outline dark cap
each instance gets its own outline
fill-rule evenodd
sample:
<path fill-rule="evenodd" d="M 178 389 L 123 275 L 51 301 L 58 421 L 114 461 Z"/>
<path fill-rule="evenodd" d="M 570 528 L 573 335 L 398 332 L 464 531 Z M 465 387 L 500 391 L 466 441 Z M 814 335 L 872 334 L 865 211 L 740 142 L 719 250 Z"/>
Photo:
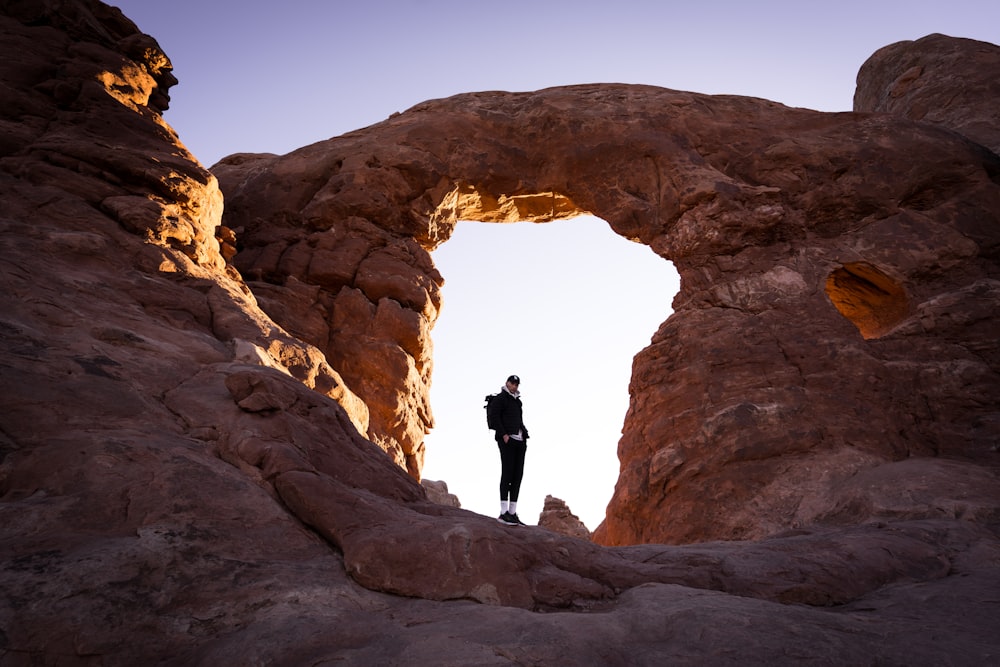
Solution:
<path fill-rule="evenodd" d="M 512 375 L 507 378 L 507 382 L 509 382 L 520 385 L 520 378 L 516 375 Z"/>

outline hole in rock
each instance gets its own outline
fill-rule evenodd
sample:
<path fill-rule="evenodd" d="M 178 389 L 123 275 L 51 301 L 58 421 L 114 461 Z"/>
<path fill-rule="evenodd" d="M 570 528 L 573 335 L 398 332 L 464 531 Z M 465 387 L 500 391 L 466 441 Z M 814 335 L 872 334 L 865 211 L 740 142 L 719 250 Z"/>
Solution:
<path fill-rule="evenodd" d="M 433 252 L 433 260 L 445 280 L 442 310 L 433 331 L 434 359 L 431 399 L 436 426 L 425 439 L 424 478 L 445 481 L 465 509 L 489 516 L 499 515 L 499 455 L 482 407 L 485 394 L 497 392 L 509 374 L 520 374 L 526 426 L 531 432 L 517 512 L 527 523 L 536 523 L 547 494 L 562 498 L 591 531 L 602 521 L 618 476 L 617 447 L 629 401 L 628 387 L 634 355 L 646 346 L 661 323 L 667 319 L 680 283 L 673 264 L 656 255 L 649 247 L 620 238 L 599 217 L 585 216 L 545 223 L 496 224 L 462 221 L 450 239 Z"/>
<path fill-rule="evenodd" d="M 908 300 L 905 291 L 899 283 L 878 269 L 866 263 L 850 263 L 832 272 L 827 278 L 825 290 L 828 297 L 839 312 L 856 326 L 865 339 L 877 338 L 887 333 L 905 318 L 909 310 Z"/>

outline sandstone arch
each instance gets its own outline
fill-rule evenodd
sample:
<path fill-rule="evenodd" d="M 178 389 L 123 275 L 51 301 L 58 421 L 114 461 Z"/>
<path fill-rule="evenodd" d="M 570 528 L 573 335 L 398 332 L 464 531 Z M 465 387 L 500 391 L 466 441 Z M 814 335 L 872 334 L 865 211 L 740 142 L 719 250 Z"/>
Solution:
<path fill-rule="evenodd" d="M 903 121 L 875 115 L 824 114 L 749 98 L 713 97 L 632 85 L 586 85 L 526 93 L 476 93 L 427 102 L 376 125 L 281 156 L 234 156 L 213 167 L 227 198 L 226 224 L 239 228 L 244 249 L 234 261 L 246 277 L 264 277 L 262 304 L 282 323 L 322 348 L 351 387 L 373 407 L 371 435 L 419 477 L 422 433 L 434 424 L 426 398 L 430 352 L 428 334 L 437 313 L 439 278 L 425 252 L 446 241 L 457 218 L 549 220 L 585 211 L 606 220 L 617 234 L 645 243 L 676 266 L 682 280 L 673 315 L 635 362 L 629 411 L 619 449 L 622 468 L 618 488 L 597 538 L 607 543 L 758 537 L 817 518 L 839 482 L 870 466 L 918 455 L 978 456 L 989 450 L 994 433 L 972 426 L 986 417 L 972 396 L 998 382 L 995 362 L 971 348 L 982 345 L 979 334 L 925 325 L 943 299 L 964 299 L 988 274 L 949 271 L 946 267 L 983 258 L 993 233 L 975 221 L 996 215 L 995 157 L 926 126 L 907 125 L 905 142 L 892 143 Z M 869 341 L 829 303 L 845 267 L 883 266 L 899 277 L 893 289 L 910 297 L 891 302 L 893 336 Z M 938 362 L 923 361 L 942 336 L 956 342 L 954 363 L 970 364 L 969 384 L 946 390 L 919 382 Z M 334 324 L 308 333 L 306 325 L 267 306 L 289 298 L 313 300 Z M 357 330 L 340 313 L 385 310 L 385 298 L 404 306 L 391 326 Z M 399 357 L 386 394 L 352 358 L 392 356 Z M 941 429 L 925 406 L 946 403 L 959 411 L 966 427 Z M 910 173 L 942 186 L 926 191 L 914 209 Z M 903 368 L 892 362 L 901 355 L 916 362 Z M 719 510 L 705 517 L 705 502 Z"/>
<path fill-rule="evenodd" d="M 378 400 L 359 401 L 318 348 L 303 341 L 341 327 L 384 357 L 383 373 L 356 381 L 405 383 L 424 349 L 420 320 L 434 315 L 434 277 L 420 254 L 442 231 L 421 225 L 454 183 L 417 163 L 387 165 L 385 173 L 358 173 L 344 137 L 314 152 L 324 169 L 271 157 L 232 158 L 224 169 L 271 189 L 258 210 L 243 201 L 244 229 L 222 230 L 216 179 L 190 156 L 160 116 L 172 77 L 162 52 L 117 10 L 93 0 L 5 3 L 0 20 L 3 135 L 0 168 L 1 289 L 0 498 L 4 521 L 0 648 L 5 659 L 36 663 L 243 663 L 350 660 L 367 664 L 502 663 L 511 657 L 538 664 L 691 660 L 773 663 L 777 646 L 798 661 L 828 661 L 831 651 L 847 662 L 983 664 L 998 654 L 995 622 L 997 477 L 977 447 L 995 436 L 998 421 L 984 397 L 996 396 L 996 197 L 981 173 L 996 174 L 996 157 L 950 133 L 887 118 L 841 118 L 799 155 L 779 112 L 768 127 L 778 143 L 762 153 L 739 141 L 747 116 L 720 116 L 712 98 L 690 98 L 705 111 L 652 127 L 695 149 L 691 156 L 755 188 L 763 183 L 809 181 L 801 190 L 770 193 L 802 228 L 772 227 L 737 254 L 687 252 L 726 241 L 727 206 L 708 196 L 676 209 L 664 195 L 665 227 L 650 237 L 666 255 L 685 257 L 684 317 L 667 323 L 636 366 L 621 497 L 672 503 L 664 517 L 684 520 L 692 487 L 701 489 L 711 509 L 719 486 L 748 501 L 752 531 L 789 525 L 781 502 L 799 499 L 800 515 L 818 523 L 776 538 L 745 543 L 607 548 L 533 529 L 512 533 L 488 518 L 429 502 L 419 487 L 357 431 L 371 430 L 359 416 Z M 821 398 L 840 388 L 839 422 L 866 419 L 871 431 L 909 414 L 907 443 L 952 455 L 881 464 L 861 438 L 872 465 L 845 482 L 807 465 L 820 454 L 794 450 L 780 472 L 747 477 L 768 443 L 766 421 L 790 406 L 789 397 Z M 831 305 L 822 287 L 830 271 L 857 261 L 879 267 L 905 287 L 913 313 L 880 339 L 866 341 Z M 957 160 L 941 167 L 917 149 L 913 173 L 951 176 L 900 200 L 878 195 L 841 159 L 831 182 L 819 176 L 843 127 L 862 126 L 852 157 L 864 176 L 907 177 L 900 154 L 924 142 Z M 494 195 L 559 191 L 591 211 L 571 188 L 526 186 L 486 171 L 474 180 Z M 364 182 L 422 183 L 429 174 L 433 197 L 405 199 Z M 733 354 L 719 333 L 729 326 L 746 328 L 753 355 Z M 433 146 L 450 145 L 426 117 L 413 129 Z M 698 139 L 713 126 L 729 126 L 725 151 Z M 250 285 L 224 261 L 240 245 Z M 760 482 L 796 474 L 796 496 Z M 732 534 L 725 522 L 687 522 L 707 534 Z M 708 235 L 687 239 L 679 230 L 700 220 Z M 606 536 L 620 539 L 629 525 L 613 516 Z M 811 415 L 800 412 L 782 427 L 811 428 Z M 381 143 L 379 128 L 360 133 L 361 144 Z M 300 330 L 292 333 L 261 311 L 255 293 L 277 319 Z M 485 95 L 481 112 L 496 118 L 495 96 Z M 464 156 L 455 171 L 474 172 L 476 156 Z M 767 365 L 767 349 L 777 350 L 788 363 Z M 730 383 L 695 382 L 724 371 Z M 716 198 L 726 201 L 735 193 L 723 183 Z M 614 223 L 627 233 L 630 228 L 628 211 Z M 934 414 L 908 411 L 920 399 Z M 339 175 L 345 188 L 323 191 Z M 401 425 L 421 416 L 400 412 Z"/>

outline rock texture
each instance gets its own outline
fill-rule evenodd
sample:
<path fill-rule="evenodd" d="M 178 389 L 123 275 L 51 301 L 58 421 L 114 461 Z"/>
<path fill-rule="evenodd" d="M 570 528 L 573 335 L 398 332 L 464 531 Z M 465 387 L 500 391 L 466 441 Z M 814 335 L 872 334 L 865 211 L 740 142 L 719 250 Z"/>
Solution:
<path fill-rule="evenodd" d="M 1000 51 L 992 44 L 934 34 L 915 41 L 904 41 L 884 47 L 871 56 L 860 68 L 854 100 L 854 110 L 860 112 L 887 112 L 930 123 L 954 130 L 989 148 L 995 153 L 1000 153 L 1000 109 L 995 102 L 1000 96 L 1000 79 L 995 75 L 1000 69 Z"/>
<path fill-rule="evenodd" d="M 548 495 L 545 499 L 542 511 L 539 517 L 538 525 L 551 531 L 565 535 L 586 539 L 590 539 L 590 531 L 582 521 L 574 514 L 563 500 Z"/>
<path fill-rule="evenodd" d="M 427 495 L 428 499 L 438 504 L 444 505 L 457 508 L 461 506 L 460 499 L 455 495 L 449 492 L 447 482 L 434 480 L 422 479 L 421 484 Z"/>
<path fill-rule="evenodd" d="M 219 170 L 235 201 L 234 232 L 223 226 L 217 180 L 190 155 L 161 117 L 173 80 L 169 59 L 119 11 L 89 0 L 0 1 L 0 254 L 0 662 L 5 665 L 432 664 L 828 664 L 989 664 L 1000 651 L 995 625 L 1000 556 L 991 455 L 994 301 L 997 158 L 947 132 L 888 116 L 822 115 L 743 98 L 714 98 L 642 87 L 588 86 L 521 95 L 483 94 L 430 103 L 374 127 L 289 156 L 232 158 Z M 633 405 L 622 447 L 625 489 L 633 467 L 669 472 L 669 495 L 643 494 L 680 505 L 658 531 L 676 540 L 692 536 L 670 528 L 702 492 L 697 534 L 726 534 L 737 517 L 767 540 L 606 547 L 534 527 L 511 529 L 490 518 L 431 502 L 418 482 L 419 446 L 404 443 L 430 424 L 421 406 L 436 279 L 426 254 L 462 212 L 531 219 L 565 215 L 575 210 L 600 211 L 619 232 L 640 237 L 684 268 L 679 310 L 636 364 Z M 805 482 L 795 498 L 824 509 L 824 522 L 779 532 L 792 515 L 778 513 L 782 494 L 763 493 L 771 449 L 783 472 Z M 270 188 L 272 205 L 253 220 L 242 178 Z M 723 346 L 722 331 L 743 326 L 752 354 Z M 321 338 L 324 330 L 369 357 L 348 359 Z M 814 431 L 819 445 L 789 452 L 781 447 Z M 525 150 L 548 131 L 565 143 Z M 700 442 L 684 427 L 707 415 Z M 884 300 L 901 321 L 868 311 Z M 612 514 L 605 536 L 632 524 Z M 716 503 L 727 491 L 745 505 Z M 781 345 L 779 364 L 763 353 Z M 646 448 L 651 465 L 630 457 Z"/>
<path fill-rule="evenodd" d="M 261 156 L 234 156 L 215 169 L 235 189 L 262 187 L 260 200 L 245 202 L 234 196 L 226 224 L 235 226 L 239 251 L 235 261 L 263 309 L 289 332 L 318 348 L 370 409 L 366 435 L 419 480 L 423 461 L 423 437 L 434 424 L 428 399 L 432 349 L 430 331 L 440 306 L 440 287 L 443 282 L 428 254 L 411 235 L 398 233 L 390 219 L 355 213 L 330 218 L 322 201 L 312 201 L 306 194 L 340 170 L 336 164 L 308 165 L 321 170 L 316 174 L 290 173 L 292 192 L 276 192 L 253 177 L 270 160 Z M 384 184 L 357 184 L 375 194 Z"/>

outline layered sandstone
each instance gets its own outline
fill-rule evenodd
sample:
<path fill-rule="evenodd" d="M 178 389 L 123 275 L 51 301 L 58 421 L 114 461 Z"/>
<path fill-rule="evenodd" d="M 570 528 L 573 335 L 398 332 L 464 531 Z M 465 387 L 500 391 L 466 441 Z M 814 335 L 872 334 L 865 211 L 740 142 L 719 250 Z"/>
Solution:
<path fill-rule="evenodd" d="M 365 130 L 285 156 L 242 156 L 220 166 L 230 232 L 215 177 L 196 162 L 162 118 L 173 78 L 167 56 L 118 11 L 91 0 L 0 3 L 0 201 L 0 381 L 0 660 L 5 664 L 563 664 L 780 663 L 985 664 L 997 655 L 994 594 L 1000 580 L 996 477 L 990 468 L 995 392 L 996 157 L 945 131 L 888 116 L 824 115 L 745 98 L 715 98 L 645 87 L 585 86 L 523 94 L 479 94 L 432 102 Z M 632 407 L 622 442 L 623 480 L 604 534 L 647 539 L 633 523 L 654 518 L 655 503 L 672 504 L 649 532 L 676 540 L 738 532 L 774 535 L 757 541 L 605 547 L 535 527 L 511 528 L 459 508 L 433 503 L 418 483 L 420 434 L 431 422 L 424 393 L 439 280 L 427 255 L 460 215 L 539 220 L 586 210 L 600 214 L 620 233 L 646 241 L 683 269 L 678 311 L 636 361 Z"/>

